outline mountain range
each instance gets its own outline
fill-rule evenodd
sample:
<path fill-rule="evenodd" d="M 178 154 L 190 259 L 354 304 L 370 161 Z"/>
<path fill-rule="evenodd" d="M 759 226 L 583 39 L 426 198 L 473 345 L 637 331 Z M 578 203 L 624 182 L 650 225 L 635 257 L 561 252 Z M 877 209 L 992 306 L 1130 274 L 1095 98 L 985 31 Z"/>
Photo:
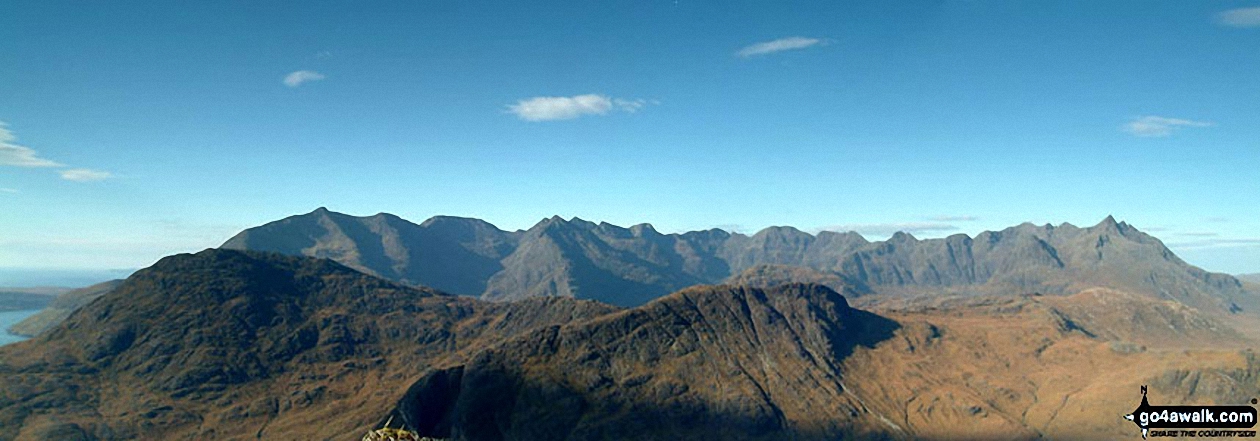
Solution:
<path fill-rule="evenodd" d="M 1098 286 L 1174 300 L 1207 310 L 1234 312 L 1260 306 L 1239 280 L 1229 275 L 1208 272 L 1182 261 L 1158 239 L 1110 216 L 1091 227 L 1022 224 L 1002 230 L 922 240 L 901 232 L 884 241 L 868 241 L 858 233 L 823 231 L 813 235 L 791 227 L 769 227 L 750 236 L 716 229 L 675 234 L 661 234 L 648 223 L 624 227 L 578 219 L 547 218 L 527 230 L 507 232 L 479 219 L 439 216 L 417 224 L 387 213 L 358 218 L 322 208 L 243 231 L 221 245 L 226 249 L 244 249 L 329 258 L 355 269 L 406 284 L 428 286 L 447 292 L 493 300 L 509 300 L 542 296 L 585 298 L 623 306 L 636 306 L 689 286 L 716 283 L 778 271 L 776 282 L 815 282 L 838 288 L 843 284 L 852 296 L 875 293 L 888 295 L 1018 293 L 1067 294 Z M 784 273 L 783 267 L 801 268 L 793 274 Z"/>
<path fill-rule="evenodd" d="M 1248 348 L 1255 344 L 1216 319 L 1180 302 L 1101 288 L 1060 296 L 1025 294 L 899 297 L 873 312 L 851 307 L 845 295 L 823 285 L 790 283 L 769 288 L 729 285 L 693 286 L 629 309 L 556 295 L 495 303 L 387 281 L 325 259 L 250 251 L 210 250 L 168 257 L 135 274 L 34 339 L 0 348 L 0 440 L 218 439 L 353 439 L 388 422 L 426 436 L 458 440 L 717 439 L 1113 439 L 1138 436 L 1136 426 L 1118 417 L 1139 402 L 1138 386 L 1150 384 L 1154 400 L 1171 403 L 1240 403 L 1260 393 L 1260 359 Z"/>
<path fill-rule="evenodd" d="M 128 278 L 63 294 L 32 328 L 36 338 L 0 347 L 0 440 L 227 439 L 353 439 L 387 423 L 439 440 L 714 439 L 1113 439 L 1138 435 L 1134 425 L 1118 417 L 1138 403 L 1140 386 L 1147 385 L 1158 402 L 1240 404 L 1260 394 L 1260 357 L 1254 353 L 1260 321 L 1253 285 L 1185 264 L 1155 238 L 1109 217 L 1094 227 L 1020 225 L 1000 231 L 922 240 L 901 232 L 886 241 L 870 242 L 855 233 L 806 233 L 790 227 L 771 227 L 750 236 L 717 230 L 664 235 L 645 223 L 628 228 L 552 217 L 524 231 L 506 232 L 477 219 L 435 217 L 418 225 L 388 214 L 355 218 L 321 209 L 241 232 L 218 249 L 170 256 Z"/>

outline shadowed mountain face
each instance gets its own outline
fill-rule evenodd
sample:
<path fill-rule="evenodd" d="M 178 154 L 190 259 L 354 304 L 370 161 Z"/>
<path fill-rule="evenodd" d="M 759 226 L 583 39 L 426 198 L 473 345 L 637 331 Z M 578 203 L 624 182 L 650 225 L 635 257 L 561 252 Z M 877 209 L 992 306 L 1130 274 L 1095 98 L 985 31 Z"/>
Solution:
<path fill-rule="evenodd" d="M 690 288 L 636 308 L 570 326 L 550 328 L 505 342 L 474 357 L 469 363 L 433 371 L 416 383 L 401 400 L 394 419 L 416 429 L 423 435 L 475 440 L 534 439 L 787 439 L 803 436 L 812 439 L 831 439 L 884 430 L 866 413 L 860 401 L 846 392 L 839 363 L 857 347 L 870 347 L 891 336 L 898 325 L 879 316 L 850 308 L 844 298 L 828 288 L 814 285 L 787 285 L 767 290 L 725 286 Z"/>
<path fill-rule="evenodd" d="M 714 230 L 662 235 L 646 223 L 627 228 L 578 219 L 547 218 L 527 231 L 506 232 L 480 220 L 439 216 L 417 225 L 388 214 L 360 218 L 319 210 L 243 231 L 222 246 L 330 258 L 348 266 L 404 283 L 432 286 L 450 292 L 499 300 L 546 296 L 590 298 L 625 306 L 638 305 L 691 285 L 717 283 L 759 265 L 781 265 L 807 268 L 819 272 L 805 279 L 777 281 L 815 281 L 820 274 L 830 274 L 862 292 L 913 294 L 944 291 L 971 294 L 1005 292 L 1066 294 L 1093 287 L 1105 287 L 1174 300 L 1205 309 L 1234 311 L 1259 306 L 1233 276 L 1206 272 L 1181 261 L 1157 239 L 1110 217 L 1094 227 L 1020 225 L 996 232 L 984 232 L 973 238 L 960 234 L 941 239 L 920 240 L 902 232 L 883 242 L 868 242 L 856 233 L 822 232 L 815 236 L 790 227 L 771 227 L 750 236 Z"/>
<path fill-rule="evenodd" d="M 462 361 L 466 352 L 536 328 L 606 314 L 616 308 L 592 302 L 553 298 L 502 304 L 446 295 L 426 288 L 411 288 L 364 274 L 331 261 L 267 253 L 209 250 L 199 254 L 171 256 L 141 271 L 38 338 L 0 348 L 0 439 L 123 439 L 146 438 L 201 439 L 247 437 L 268 433 L 317 435 L 341 439 L 358 436 L 385 413 L 418 372 L 435 363 Z"/>

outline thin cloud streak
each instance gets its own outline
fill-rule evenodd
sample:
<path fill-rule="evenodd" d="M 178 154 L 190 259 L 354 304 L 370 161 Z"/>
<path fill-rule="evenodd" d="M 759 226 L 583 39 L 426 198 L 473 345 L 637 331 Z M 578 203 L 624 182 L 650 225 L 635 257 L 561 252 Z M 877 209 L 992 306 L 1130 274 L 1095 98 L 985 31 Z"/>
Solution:
<path fill-rule="evenodd" d="M 62 178 L 66 180 L 78 182 L 87 182 L 98 181 L 108 179 L 114 177 L 111 173 L 103 171 L 80 168 L 70 169 L 62 170 L 59 172 Z"/>
<path fill-rule="evenodd" d="M 1218 23 L 1227 26 L 1241 28 L 1260 27 L 1260 7 L 1252 7 L 1248 8 L 1241 8 L 1225 11 L 1218 14 L 1217 19 Z"/>
<path fill-rule="evenodd" d="M 971 222 L 979 220 L 979 217 L 975 216 L 967 215 L 952 216 L 947 215 L 937 216 L 928 219 L 935 222 Z"/>
<path fill-rule="evenodd" d="M 742 48 L 736 52 L 736 56 L 743 58 L 765 55 L 780 52 L 792 50 L 798 50 L 821 44 L 823 40 L 816 38 L 801 37 L 797 36 L 778 39 L 770 41 L 756 43 Z"/>
<path fill-rule="evenodd" d="M 0 121 L 0 165 L 30 168 L 63 168 L 57 171 L 63 179 L 78 182 L 100 181 L 114 176 L 109 172 L 82 168 L 65 168 L 67 165 L 40 157 L 34 149 L 16 144 L 17 137 L 9 130 L 4 122 Z M 16 189 L 0 189 L 4 193 L 18 193 Z"/>
<path fill-rule="evenodd" d="M 864 224 L 847 224 L 827 226 L 819 229 L 821 231 L 844 232 L 856 232 L 866 236 L 877 237 L 890 236 L 898 232 L 903 232 L 911 234 L 932 234 L 960 230 L 957 226 L 942 222 L 909 222 L 907 223 L 886 223 Z"/>
<path fill-rule="evenodd" d="M 590 115 L 605 115 L 615 110 L 627 113 L 636 113 L 649 104 L 659 104 L 654 100 L 613 98 L 600 94 L 584 94 L 567 97 L 543 96 L 529 98 L 520 100 L 516 103 L 507 106 L 507 112 L 516 115 L 519 119 L 532 122 L 567 120 Z"/>
<path fill-rule="evenodd" d="M 1210 232 L 1185 232 L 1181 233 L 1177 233 L 1178 236 L 1193 237 L 1214 237 L 1218 236 L 1218 233 Z"/>
<path fill-rule="evenodd" d="M 1167 246 L 1171 248 L 1195 249 L 1206 248 L 1243 247 L 1256 246 L 1260 246 L 1260 239 L 1245 238 L 1243 239 L 1209 239 L 1167 243 Z"/>
<path fill-rule="evenodd" d="M 628 113 L 636 113 L 647 105 L 650 104 L 660 104 L 656 100 L 651 101 L 643 99 L 622 99 L 618 98 L 613 100 L 613 104 L 619 109 Z"/>
<path fill-rule="evenodd" d="M 1168 137 L 1175 131 L 1187 127 L 1208 127 L 1214 125 L 1210 122 L 1206 122 L 1175 118 L 1171 118 L 1151 115 L 1139 117 L 1125 124 L 1121 129 L 1135 136 L 1142 137 Z"/>
<path fill-rule="evenodd" d="M 283 83 L 290 88 L 295 88 L 306 82 L 317 81 L 325 79 L 325 75 L 313 71 L 305 70 L 301 70 L 290 73 L 283 79 Z"/>
<path fill-rule="evenodd" d="M 7 124 L 0 120 L 0 165 L 32 168 L 35 167 L 59 167 L 63 165 L 61 164 L 38 156 L 37 152 L 31 148 L 16 144 L 17 137 L 11 131 L 7 129 Z"/>

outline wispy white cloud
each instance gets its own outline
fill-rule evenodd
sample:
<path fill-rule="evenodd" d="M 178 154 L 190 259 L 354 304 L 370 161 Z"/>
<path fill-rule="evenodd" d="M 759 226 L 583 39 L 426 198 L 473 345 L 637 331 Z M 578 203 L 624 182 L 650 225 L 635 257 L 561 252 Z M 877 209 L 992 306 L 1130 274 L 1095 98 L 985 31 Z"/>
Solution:
<path fill-rule="evenodd" d="M 619 109 L 628 113 L 634 113 L 640 110 L 650 104 L 654 105 L 660 103 L 656 100 L 636 99 L 622 99 L 618 98 L 613 100 L 613 104 L 619 108 Z"/>
<path fill-rule="evenodd" d="M 1211 122 L 1197 121 L 1184 119 L 1163 117 L 1159 116 L 1141 116 L 1123 125 L 1122 129 L 1127 132 L 1136 136 L 1143 137 L 1165 137 L 1170 136 L 1173 132 L 1182 128 L 1191 127 L 1207 127 L 1213 125 Z"/>
<path fill-rule="evenodd" d="M 1260 7 L 1251 7 L 1249 8 L 1241 8 L 1229 10 L 1220 13 L 1217 17 L 1218 23 L 1227 26 L 1243 28 L 1244 27 L 1260 27 Z"/>
<path fill-rule="evenodd" d="M 929 220 L 936 222 L 970 222 L 979 220 L 979 217 L 970 215 L 942 215 L 930 218 Z"/>
<path fill-rule="evenodd" d="M 541 96 L 520 100 L 516 103 L 507 106 L 507 112 L 515 115 L 522 120 L 534 122 L 574 119 L 585 115 L 604 115 L 614 110 L 618 110 L 629 113 L 635 113 L 650 104 L 654 104 L 658 102 L 642 99 L 631 99 L 611 98 L 607 96 L 598 94 L 585 94 L 567 97 L 555 97 Z"/>
<path fill-rule="evenodd" d="M 103 171 L 80 168 L 73 169 L 66 169 L 59 172 L 62 178 L 66 180 L 78 182 L 86 182 L 97 181 L 112 178 L 113 174 Z"/>
<path fill-rule="evenodd" d="M 1188 241 L 1167 243 L 1167 246 L 1171 248 L 1196 249 L 1201 248 L 1245 247 L 1254 246 L 1260 246 L 1260 238 L 1213 238 L 1209 239 L 1193 240 Z"/>
<path fill-rule="evenodd" d="M 794 36 L 770 41 L 756 43 L 742 48 L 736 52 L 737 57 L 745 58 L 769 54 L 778 52 L 803 49 L 823 43 L 823 39 Z"/>
<path fill-rule="evenodd" d="M 537 97 L 521 100 L 515 104 L 507 106 L 510 112 L 527 121 L 543 121 L 573 119 L 585 115 L 600 115 L 607 114 L 613 107 L 612 100 L 606 96 L 595 94 L 587 94 L 568 97 Z"/>
<path fill-rule="evenodd" d="M 58 163 L 38 156 L 37 152 L 31 148 L 16 144 L 17 137 L 9 130 L 4 122 L 0 121 L 0 165 L 4 165 L 22 167 L 58 167 L 63 165 Z"/>
<path fill-rule="evenodd" d="M 66 168 L 66 165 L 40 157 L 34 149 L 16 144 L 17 137 L 9 130 L 4 122 L 0 121 L 0 165 L 23 167 L 63 168 L 57 171 L 63 179 L 79 182 L 97 181 L 113 177 L 111 173 L 103 171 L 80 168 Z M 0 189 L 4 193 L 17 193 L 16 189 Z"/>
<path fill-rule="evenodd" d="M 1175 234 L 1179 236 L 1192 237 L 1215 237 L 1219 235 L 1218 233 L 1210 232 L 1180 232 Z"/>
<path fill-rule="evenodd" d="M 730 233 L 741 233 L 747 230 L 744 225 L 740 224 L 721 224 L 719 225 L 714 225 L 712 228 L 720 229 Z"/>
<path fill-rule="evenodd" d="M 908 222 L 904 223 L 847 224 L 820 227 L 820 231 L 848 232 L 852 231 L 860 233 L 864 236 L 875 237 L 890 236 L 897 232 L 903 232 L 913 234 L 932 234 L 959 230 L 958 226 L 943 222 Z"/>
<path fill-rule="evenodd" d="M 0 188 L 0 193 L 11 194 L 15 194 L 20 193 L 19 190 L 11 188 Z"/>
<path fill-rule="evenodd" d="M 299 70 L 286 75 L 283 81 L 285 85 L 292 88 L 297 87 L 306 82 L 322 80 L 326 78 L 323 74 L 317 72 L 306 70 Z"/>
<path fill-rule="evenodd" d="M 23 234 L 0 235 L 0 267 L 95 268 L 130 268 L 147 267 L 161 257 L 177 253 L 194 252 L 219 245 L 227 238 L 250 225 L 204 224 L 194 220 L 175 223 L 168 220 L 142 220 L 129 224 L 106 223 L 89 231 L 77 232 L 41 229 Z"/>

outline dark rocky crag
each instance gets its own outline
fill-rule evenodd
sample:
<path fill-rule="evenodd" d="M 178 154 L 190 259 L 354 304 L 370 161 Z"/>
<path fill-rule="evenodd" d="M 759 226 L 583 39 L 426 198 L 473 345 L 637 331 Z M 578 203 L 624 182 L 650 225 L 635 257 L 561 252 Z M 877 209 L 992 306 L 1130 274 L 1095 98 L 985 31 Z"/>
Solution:
<path fill-rule="evenodd" d="M 901 232 L 884 242 L 868 242 L 856 233 L 821 232 L 815 236 L 790 227 L 771 227 L 748 236 L 715 229 L 663 235 L 645 223 L 628 228 L 578 219 L 547 218 L 526 231 L 506 232 L 478 219 L 436 217 L 417 225 L 388 214 L 357 218 L 321 209 L 244 231 L 222 245 L 230 249 L 250 249 L 331 258 L 356 269 L 405 283 L 432 286 L 450 292 L 498 300 L 546 296 L 589 298 L 625 306 L 635 306 L 691 285 L 718 283 L 762 264 L 801 267 L 817 272 L 799 281 L 815 281 L 829 274 L 854 289 L 854 293 L 916 294 L 948 292 L 967 294 L 1007 292 L 1068 294 L 1092 287 L 1110 288 L 1178 301 L 1207 310 L 1233 312 L 1260 305 L 1236 277 L 1208 272 L 1183 262 L 1155 238 L 1110 217 L 1090 228 L 1024 224 L 999 231 L 922 240 Z"/>

